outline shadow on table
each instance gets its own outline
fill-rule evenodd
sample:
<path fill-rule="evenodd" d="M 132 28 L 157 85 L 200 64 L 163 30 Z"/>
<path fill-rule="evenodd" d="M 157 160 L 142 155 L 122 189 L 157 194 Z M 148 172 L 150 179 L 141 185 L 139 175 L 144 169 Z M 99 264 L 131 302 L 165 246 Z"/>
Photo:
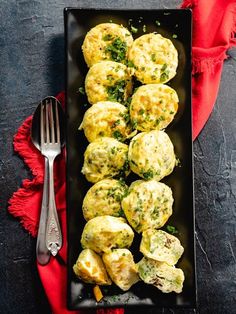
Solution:
<path fill-rule="evenodd" d="M 48 93 L 53 96 L 57 94 L 65 88 L 65 66 L 64 43 L 64 35 L 63 33 L 61 34 L 54 34 L 50 39 L 47 55 L 45 69 L 46 67 L 46 77 L 45 81 L 47 82 L 48 86 Z"/>

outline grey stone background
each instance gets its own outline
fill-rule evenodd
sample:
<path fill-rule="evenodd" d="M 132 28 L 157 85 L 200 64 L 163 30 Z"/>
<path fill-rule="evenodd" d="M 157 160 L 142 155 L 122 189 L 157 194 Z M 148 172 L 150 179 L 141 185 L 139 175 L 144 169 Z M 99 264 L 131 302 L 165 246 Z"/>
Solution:
<path fill-rule="evenodd" d="M 16 0 L 0 0 L 0 163 L 0 207 L 0 313 L 28 314 L 45 313 L 51 313 L 37 273 L 35 263 L 35 240 L 21 226 L 19 221 L 10 216 L 7 211 L 7 202 L 13 192 L 20 187 L 22 179 L 32 176 L 21 160 L 12 150 L 12 138 L 22 121 L 32 113 L 41 99 L 48 95 L 54 95 L 64 88 L 64 73 L 63 8 L 67 6 L 107 7 L 168 8 L 176 8 L 181 2 L 173 0 L 151 1 L 110 1 Z M 197 271 L 198 279 L 198 306 L 197 313 L 221 314 L 236 313 L 236 191 L 236 50 L 231 50 L 229 58 L 225 62 L 218 98 L 211 116 L 206 126 L 194 144 L 195 178 Z M 161 311 L 161 313 L 191 313 L 196 312 L 188 310 L 176 311 L 170 309 Z M 159 310 L 152 310 L 148 313 L 159 313 Z"/>

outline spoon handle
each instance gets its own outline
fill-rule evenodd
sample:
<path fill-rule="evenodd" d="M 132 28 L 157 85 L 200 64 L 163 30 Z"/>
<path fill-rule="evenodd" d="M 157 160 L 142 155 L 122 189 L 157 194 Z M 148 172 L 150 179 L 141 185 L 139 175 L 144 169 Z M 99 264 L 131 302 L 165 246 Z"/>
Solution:
<path fill-rule="evenodd" d="M 48 171 L 48 160 L 49 159 L 45 158 L 45 163 L 44 180 L 43 193 L 41 209 L 39 225 L 38 232 L 36 247 L 36 252 L 37 260 L 41 265 L 45 265 L 49 262 L 50 258 L 50 253 L 46 245 L 46 225 L 48 213 L 48 190 L 49 183 L 48 185 L 49 180 Z"/>

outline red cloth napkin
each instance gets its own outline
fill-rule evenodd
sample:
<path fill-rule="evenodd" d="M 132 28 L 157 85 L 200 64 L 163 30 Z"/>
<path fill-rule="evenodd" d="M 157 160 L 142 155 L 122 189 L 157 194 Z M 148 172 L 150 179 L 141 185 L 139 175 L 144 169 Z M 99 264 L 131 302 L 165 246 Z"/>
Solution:
<path fill-rule="evenodd" d="M 234 37 L 236 30 L 236 2 L 231 0 L 198 0 L 188 0 L 183 2 L 182 7 L 187 7 L 192 8 L 193 14 L 193 75 L 192 79 L 193 93 L 193 138 L 195 139 L 208 119 L 214 105 L 217 95 L 222 70 L 223 60 L 227 58 L 226 51 L 231 47 L 236 45 L 236 41 Z M 32 236 L 36 236 L 38 226 L 42 196 L 44 165 L 44 159 L 30 141 L 30 129 L 32 117 L 28 117 L 19 129 L 13 141 L 15 151 L 20 155 L 31 170 L 34 177 L 32 180 L 27 179 L 23 181 L 22 186 L 12 197 L 9 201 L 9 212 L 14 216 L 19 218 L 24 228 L 30 232 Z M 63 246 L 60 252 L 60 259 L 52 258 L 49 264 L 45 266 L 37 265 L 40 276 L 51 306 L 53 313 L 58 314 L 79 313 L 76 311 L 71 312 L 66 309 L 66 260 L 67 242 L 64 240 Z M 65 164 L 64 153 L 56 160 L 55 171 L 55 180 L 56 200 L 60 222 L 62 227 L 63 238 L 66 239 L 66 215 L 65 192 L 65 170 Z M 97 314 L 107 313 L 116 314 L 124 314 L 124 309 L 112 309 L 110 310 L 97 310 Z M 64 93 L 60 93 L 57 97 L 62 104 L 65 102 Z"/>
<path fill-rule="evenodd" d="M 182 4 L 181 8 L 191 8 L 193 13 L 192 68 L 192 98 L 193 114 L 192 118 L 193 122 L 193 140 L 197 137 L 208 119 L 211 113 L 217 97 L 222 70 L 223 66 L 223 62 L 227 57 L 226 51 L 231 47 L 236 45 L 236 40 L 235 36 L 236 30 L 236 0 L 185 0 Z"/>

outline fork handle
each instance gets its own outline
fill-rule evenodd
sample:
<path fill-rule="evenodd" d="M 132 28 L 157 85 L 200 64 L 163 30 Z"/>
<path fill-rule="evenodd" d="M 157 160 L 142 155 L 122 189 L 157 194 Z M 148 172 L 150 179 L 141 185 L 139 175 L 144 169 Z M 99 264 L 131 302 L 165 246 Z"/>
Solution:
<path fill-rule="evenodd" d="M 57 212 L 55 201 L 54 182 L 53 171 L 54 157 L 48 157 L 49 181 L 49 197 L 48 210 L 48 214 L 46 230 L 46 245 L 48 249 L 54 257 L 57 254 L 60 249 L 62 245 L 62 237 L 60 225 L 58 217 Z"/>
<path fill-rule="evenodd" d="M 50 252 L 47 247 L 46 244 L 46 226 L 48 211 L 48 160 L 45 156 L 45 164 L 44 179 L 43 192 L 42 203 L 41 208 L 39 225 L 38 232 L 36 247 L 36 252 L 37 260 L 41 265 L 45 265 L 49 262 L 50 258 Z"/>

